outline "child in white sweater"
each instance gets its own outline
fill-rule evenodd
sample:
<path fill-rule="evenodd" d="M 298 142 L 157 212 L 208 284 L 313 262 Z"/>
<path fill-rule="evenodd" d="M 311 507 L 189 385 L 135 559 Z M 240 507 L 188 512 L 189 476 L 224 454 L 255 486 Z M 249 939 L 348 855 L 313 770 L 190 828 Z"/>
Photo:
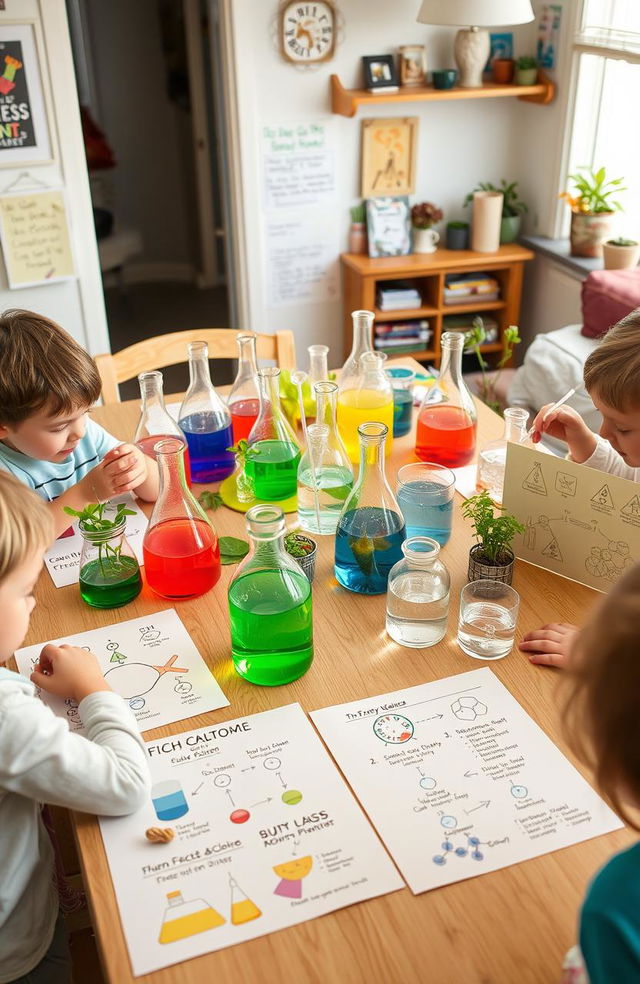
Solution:
<path fill-rule="evenodd" d="M 71 980 L 68 944 L 53 879 L 53 850 L 40 816 L 42 802 L 87 812 L 118 816 L 137 810 L 149 794 L 150 781 L 144 748 L 134 718 L 125 703 L 106 683 L 95 657 L 81 648 L 45 645 L 30 681 L 3 666 L 25 639 L 34 603 L 32 591 L 42 567 L 42 553 L 53 537 L 53 521 L 45 503 L 11 476 L 0 471 L 0 984 L 66 984 Z M 55 695 L 76 700 L 88 737 L 69 732 L 66 721 L 56 717 L 36 695 L 34 684 Z"/>

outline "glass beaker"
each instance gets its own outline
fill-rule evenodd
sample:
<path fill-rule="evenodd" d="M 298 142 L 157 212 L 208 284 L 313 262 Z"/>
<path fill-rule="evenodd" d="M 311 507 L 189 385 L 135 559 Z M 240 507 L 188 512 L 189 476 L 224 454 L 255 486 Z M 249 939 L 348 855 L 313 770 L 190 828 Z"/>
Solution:
<path fill-rule="evenodd" d="M 260 406 L 260 396 L 257 378 L 256 344 L 257 336 L 253 333 L 237 334 L 236 340 L 239 348 L 237 375 L 227 399 L 227 403 L 231 416 L 233 436 L 233 443 L 237 445 L 238 441 L 242 439 L 248 440 L 249 434 L 259 414 Z"/>
<path fill-rule="evenodd" d="M 385 448 L 385 455 L 389 455 L 391 451 L 393 420 L 393 393 L 391 384 L 383 368 L 384 360 L 381 354 L 369 351 L 362 354 L 359 360 L 359 370 L 356 375 L 341 378 L 337 409 L 337 418 L 340 435 L 351 461 L 357 463 L 360 455 L 358 436 L 360 425 L 367 422 L 376 421 L 384 425 L 390 433 Z"/>
<path fill-rule="evenodd" d="M 462 358 L 465 341 L 464 333 L 446 332 L 441 337 L 441 366 L 439 375 L 425 394 L 422 406 L 418 415 L 416 445 L 415 451 L 418 458 L 453 468 L 467 464 L 472 460 L 475 450 L 477 416 L 474 401 L 462 377 Z"/>
<path fill-rule="evenodd" d="M 360 443 L 360 469 L 358 479 L 346 501 L 340 517 L 336 536 L 335 555 L 335 575 L 339 583 L 353 592 L 368 594 L 380 594 L 386 591 L 389 572 L 395 563 L 401 559 L 401 545 L 405 538 L 405 524 L 397 502 L 386 480 L 384 469 L 384 445 L 389 429 L 379 422 L 366 422 L 358 428 Z"/>
<path fill-rule="evenodd" d="M 304 674 L 312 663 L 313 655 L 312 589 L 309 580 L 295 560 L 286 551 L 284 545 L 285 524 L 283 511 L 275 505 L 258 505 L 250 508 L 245 517 L 252 550 L 238 567 L 230 584 L 228 594 L 231 628 L 232 659 L 237 673 L 254 684 L 273 686 L 289 683 Z"/>
<path fill-rule="evenodd" d="M 504 410 L 504 431 L 502 437 L 484 446 L 479 453 L 476 487 L 478 491 L 487 490 L 496 505 L 502 505 L 507 448 L 509 442 L 520 444 L 527 441 L 527 425 L 529 413 L 524 407 L 511 407 Z"/>
<path fill-rule="evenodd" d="M 150 588 L 162 597 L 173 599 L 184 599 L 199 596 L 213 587 L 220 575 L 220 555 L 217 535 L 212 525 L 185 484 L 183 443 L 175 439 L 170 439 L 157 443 L 155 450 L 159 467 L 160 489 L 143 542 L 143 550 L 146 579 Z"/>
<path fill-rule="evenodd" d="M 226 921 L 222 915 L 203 899 L 195 899 L 188 901 L 184 901 L 181 890 L 167 893 L 168 906 L 165 911 L 158 939 L 159 943 L 165 944 L 178 941 L 225 924 Z"/>
<path fill-rule="evenodd" d="M 134 443 L 147 455 L 155 459 L 154 446 L 161 440 L 169 438 L 176 438 L 184 442 L 185 454 L 185 472 L 188 484 L 191 479 L 188 449 L 185 435 L 179 426 L 166 409 L 163 392 L 163 377 L 161 372 L 157 371 L 139 373 L 138 378 L 142 401 L 141 413 L 134 437 Z"/>
<path fill-rule="evenodd" d="M 207 342 L 194 342 L 188 344 L 190 383 L 179 412 L 179 424 L 186 436 L 190 458 L 191 480 L 195 483 L 208 483 L 224 479 L 234 471 L 234 456 L 226 449 L 233 444 L 230 412 L 216 392 L 210 377 Z"/>
<path fill-rule="evenodd" d="M 450 592 L 450 576 L 444 564 L 439 560 L 440 545 L 434 538 L 418 536 L 406 539 L 402 545 L 404 557 L 389 572 L 387 597 L 386 630 L 390 637 L 403 646 L 418 648 L 433 646 L 443 638 L 446 632 Z"/>
<path fill-rule="evenodd" d="M 518 593 L 510 586 L 502 582 L 484 579 L 471 582 L 465 585 L 461 592 L 457 641 L 462 651 L 474 658 L 486 660 L 504 658 L 511 650 L 513 645 L 520 600 Z"/>
<path fill-rule="evenodd" d="M 391 382 L 393 393 L 393 438 L 406 435 L 411 430 L 413 402 L 413 394 L 412 390 L 415 374 L 413 370 L 402 367 L 393 367 L 384 370 Z"/>
<path fill-rule="evenodd" d="M 99 531 L 87 529 L 83 521 L 79 522 L 79 530 L 83 540 L 79 566 L 80 570 L 79 583 L 81 596 L 86 603 L 95 608 L 115 608 L 126 604 L 138 596 L 142 588 L 142 580 L 139 565 L 126 537 L 126 516 L 123 516 L 121 522 L 107 530 Z"/>
<path fill-rule="evenodd" d="M 245 469 L 255 491 L 256 498 L 267 502 L 288 498 L 296 493 L 297 473 L 300 457 L 300 448 L 294 433 L 286 418 L 280 402 L 279 386 L 280 368 L 265 368 L 257 370 L 261 391 L 261 402 L 260 413 L 249 435 L 249 444 L 254 449 L 252 454 L 246 458 Z"/>
<path fill-rule="evenodd" d="M 360 368 L 360 358 L 364 352 L 372 352 L 372 331 L 375 316 L 373 312 L 365 310 L 352 311 L 352 349 L 342 368 L 341 380 L 358 375 Z"/>
<path fill-rule="evenodd" d="M 443 466 L 429 462 L 414 462 L 403 466 L 399 469 L 397 479 L 397 499 L 404 518 L 408 537 L 424 536 L 434 538 L 443 546 L 448 542 L 451 533 L 453 514 L 453 503 L 455 492 L 455 476 L 451 470 Z"/>
<path fill-rule="evenodd" d="M 308 447 L 300 463 L 298 471 L 298 513 L 300 524 L 306 531 L 322 534 L 335 534 L 342 508 L 353 486 L 353 471 L 337 429 L 336 416 L 337 384 L 328 381 L 316 383 L 314 389 L 317 408 L 316 424 L 308 426 Z"/>

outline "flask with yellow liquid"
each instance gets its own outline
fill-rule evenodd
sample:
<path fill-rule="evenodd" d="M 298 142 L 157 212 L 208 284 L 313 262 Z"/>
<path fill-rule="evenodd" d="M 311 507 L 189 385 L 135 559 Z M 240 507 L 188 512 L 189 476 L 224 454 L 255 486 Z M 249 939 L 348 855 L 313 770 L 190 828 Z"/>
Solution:
<path fill-rule="evenodd" d="M 378 422 L 386 427 L 390 436 L 386 443 L 385 456 L 389 456 L 391 449 L 391 436 L 393 428 L 393 392 L 391 384 L 384 370 L 384 360 L 379 352 L 363 352 L 359 359 L 356 374 L 342 375 L 338 402 L 337 417 L 339 433 L 351 461 L 357 463 L 360 457 L 358 431 L 359 425 L 370 422 Z"/>
<path fill-rule="evenodd" d="M 165 912 L 159 936 L 159 942 L 164 944 L 174 942 L 223 925 L 226 921 L 221 914 L 202 898 L 184 902 L 181 891 L 174 891 L 167 894 L 168 906 Z"/>
<path fill-rule="evenodd" d="M 262 913 L 258 906 L 246 895 L 238 885 L 234 878 L 229 874 L 229 881 L 231 896 L 231 923 L 234 925 L 239 925 L 260 917 Z"/>

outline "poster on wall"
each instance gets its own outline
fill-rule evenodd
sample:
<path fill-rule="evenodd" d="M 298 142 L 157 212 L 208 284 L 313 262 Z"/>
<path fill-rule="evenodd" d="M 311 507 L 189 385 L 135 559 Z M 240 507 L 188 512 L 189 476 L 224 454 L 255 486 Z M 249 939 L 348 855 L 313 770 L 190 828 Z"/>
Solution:
<path fill-rule="evenodd" d="M 538 64 L 541 68 L 550 69 L 555 69 L 556 63 L 562 8 L 558 3 L 546 3 L 542 5 L 538 26 L 537 53 Z"/>
<path fill-rule="evenodd" d="M 10 290 L 14 289 L 52 283 L 73 278 L 75 274 L 63 189 L 0 196 L 0 236 Z"/>
<path fill-rule="evenodd" d="M 25 163 L 31 164 L 44 163 L 52 159 L 51 147 L 44 101 L 41 74 L 38 58 L 33 23 L 0 25 L 0 166 L 12 166 Z"/>

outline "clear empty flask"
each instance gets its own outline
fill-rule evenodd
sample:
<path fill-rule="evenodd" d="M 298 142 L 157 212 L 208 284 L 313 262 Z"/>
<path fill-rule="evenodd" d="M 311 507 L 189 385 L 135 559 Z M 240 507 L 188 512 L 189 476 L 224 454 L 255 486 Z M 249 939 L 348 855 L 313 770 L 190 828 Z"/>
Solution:
<path fill-rule="evenodd" d="M 450 593 L 450 576 L 444 564 L 439 560 L 440 544 L 434 539 L 427 537 L 411 537 L 402 544 L 403 558 L 392 569 L 389 574 L 387 598 L 386 630 L 390 637 L 403 646 L 414 648 L 429 647 L 439 642 L 446 633 Z"/>
<path fill-rule="evenodd" d="M 345 379 L 350 376 L 358 376 L 360 359 L 365 352 L 372 352 L 372 330 L 375 316 L 373 312 L 365 310 L 352 311 L 352 350 L 342 367 L 341 379 Z"/>
<path fill-rule="evenodd" d="M 340 435 L 350 460 L 355 463 L 359 461 L 359 451 L 358 430 L 361 424 L 375 420 L 387 427 L 388 435 L 384 455 L 389 456 L 391 450 L 394 408 L 393 403 L 393 392 L 391 383 L 384 370 L 384 363 L 387 358 L 380 353 L 370 352 L 363 352 L 358 361 L 359 369 L 355 375 L 342 375 L 338 403 L 337 418 Z"/>
<path fill-rule="evenodd" d="M 353 476 L 352 467 L 337 430 L 336 415 L 336 404 L 338 388 L 335 383 L 326 381 L 315 384 L 314 391 L 317 407 L 316 423 L 308 426 L 308 445 L 298 468 L 298 515 L 301 527 L 309 532 L 324 534 L 335 534 L 343 505 L 353 486 Z"/>
<path fill-rule="evenodd" d="M 308 378 L 311 391 L 310 406 L 307 417 L 314 417 L 316 413 L 314 391 L 314 387 L 315 383 L 328 380 L 328 359 L 329 347 L 325 345 L 313 345 L 308 347 L 309 361 L 309 369 Z"/>
<path fill-rule="evenodd" d="M 236 341 L 239 349 L 237 374 L 227 400 L 227 404 L 231 415 L 233 438 L 233 443 L 237 444 L 241 439 L 247 440 L 250 432 L 259 415 L 260 405 L 260 399 L 257 375 L 256 346 L 256 333 L 238 334 Z"/>
<path fill-rule="evenodd" d="M 169 438 L 177 438 L 183 442 L 185 450 L 185 473 L 188 483 L 190 483 L 190 469 L 187 442 L 184 433 L 176 422 L 169 414 L 164 403 L 162 373 L 158 371 L 139 373 L 138 378 L 142 401 L 140 418 L 134 436 L 134 443 L 149 457 L 155 458 L 154 446 L 161 440 Z"/>
<path fill-rule="evenodd" d="M 257 370 L 261 389 L 261 401 L 260 414 L 249 435 L 249 443 L 255 452 L 246 458 L 245 468 L 248 478 L 253 484 L 256 498 L 267 502 L 288 498 L 296 493 L 298 467 L 300 460 L 300 447 L 281 407 L 279 390 L 280 368 L 266 368 Z"/>
<path fill-rule="evenodd" d="M 495 504 L 502 505 L 507 449 L 509 441 L 518 444 L 527 442 L 527 425 L 529 413 L 525 408 L 517 407 L 504 409 L 504 431 L 501 438 L 486 445 L 478 454 L 477 491 L 487 490 Z"/>
<path fill-rule="evenodd" d="M 465 342 L 464 333 L 446 332 L 441 337 L 441 364 L 439 376 L 425 394 L 422 406 L 418 415 L 415 453 L 419 459 L 454 468 L 467 464 L 472 460 L 475 451 L 477 415 L 473 398 L 467 387 L 462 374 L 462 358 Z"/>
<path fill-rule="evenodd" d="M 180 409 L 179 424 L 185 434 L 189 450 L 191 478 L 194 483 L 206 483 L 218 481 L 230 475 L 234 469 L 234 455 L 226 450 L 233 444 L 230 412 L 216 392 L 210 377 L 208 354 L 208 345 L 204 342 L 195 342 L 188 345 L 190 384 Z"/>

